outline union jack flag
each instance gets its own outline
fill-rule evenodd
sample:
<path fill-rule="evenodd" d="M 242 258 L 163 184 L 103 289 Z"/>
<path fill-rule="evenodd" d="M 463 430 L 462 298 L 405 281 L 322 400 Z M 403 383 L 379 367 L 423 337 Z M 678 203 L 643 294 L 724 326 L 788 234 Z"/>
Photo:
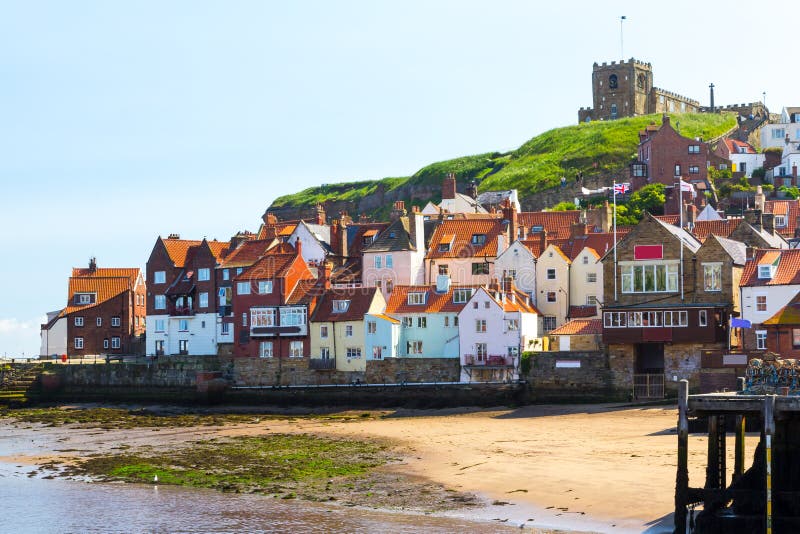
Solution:
<path fill-rule="evenodd" d="M 614 194 L 623 194 L 627 193 L 630 189 L 630 183 L 619 183 L 613 185 Z"/>

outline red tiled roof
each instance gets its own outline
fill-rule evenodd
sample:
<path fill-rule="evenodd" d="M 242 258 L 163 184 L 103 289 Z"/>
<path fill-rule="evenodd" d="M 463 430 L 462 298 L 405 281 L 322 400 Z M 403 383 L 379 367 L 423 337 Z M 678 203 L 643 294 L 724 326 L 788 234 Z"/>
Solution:
<path fill-rule="evenodd" d="M 680 215 L 657 215 L 653 217 L 664 222 L 675 226 L 679 225 L 680 221 Z"/>
<path fill-rule="evenodd" d="M 784 215 L 786 219 L 786 226 L 775 228 L 777 232 L 786 237 L 793 237 L 795 228 L 799 222 L 797 217 L 800 217 L 800 208 L 798 205 L 798 200 L 769 200 L 765 201 L 764 213 L 770 213 L 776 215 Z"/>
<path fill-rule="evenodd" d="M 330 322 L 359 321 L 363 320 L 364 316 L 368 311 L 378 290 L 374 287 L 370 288 L 336 289 L 329 289 L 324 292 L 317 306 L 313 316 L 312 321 L 317 322 Z M 346 311 L 341 312 L 337 312 L 333 310 L 333 301 L 349 301 Z"/>
<path fill-rule="evenodd" d="M 195 240 L 185 240 L 168 238 L 162 240 L 168 255 L 176 267 L 184 267 L 190 254 L 191 249 L 201 244 L 203 241 Z"/>
<path fill-rule="evenodd" d="M 534 227 L 541 226 L 547 233 L 549 239 L 566 239 L 570 237 L 571 225 L 580 221 L 580 216 L 581 212 L 578 210 L 571 210 L 567 211 L 533 212 L 522 212 L 518 214 L 517 219 L 518 225 L 524 225 L 530 233 Z"/>
<path fill-rule="evenodd" d="M 743 270 L 740 286 L 745 287 L 783 285 L 793 285 L 800 284 L 800 249 L 784 249 L 780 250 L 768 249 L 760 249 L 756 251 L 754 259 L 748 260 Z M 772 264 L 776 259 L 778 263 L 774 275 L 771 279 L 758 278 L 758 265 Z"/>
<path fill-rule="evenodd" d="M 567 317 L 572 318 L 582 318 L 593 317 L 597 315 L 597 310 L 596 306 L 590 305 L 585 305 L 581 306 L 570 306 Z"/>
<path fill-rule="evenodd" d="M 274 224 L 262 224 L 256 237 L 258 240 L 273 239 L 281 235 L 289 235 L 293 232 L 299 221 L 284 221 Z M 284 234 L 286 227 L 290 228 L 288 234 Z"/>
<path fill-rule="evenodd" d="M 140 268 L 97 268 L 93 270 L 86 268 L 72 268 L 72 277 L 101 277 L 105 278 L 112 277 L 122 277 L 129 278 L 134 284 L 140 273 Z"/>
<path fill-rule="evenodd" d="M 579 237 L 560 240 L 553 240 L 551 243 L 555 245 L 572 261 L 586 248 L 592 249 L 599 258 L 609 250 L 613 248 L 614 238 L 614 233 L 590 233 Z M 620 240 L 623 234 L 618 231 L 617 240 Z"/>
<path fill-rule="evenodd" d="M 748 143 L 733 139 L 729 138 L 722 139 L 726 145 L 728 149 L 729 153 L 733 154 L 738 153 L 743 153 L 754 154 L 758 152 Z M 745 152 L 740 152 L 739 148 L 743 148 Z"/>
<path fill-rule="evenodd" d="M 132 285 L 130 278 L 126 277 L 105 277 L 93 276 L 91 277 L 70 277 L 68 287 L 68 304 L 61 314 L 62 316 L 80 310 L 84 310 L 92 308 L 117 296 L 131 289 Z M 92 293 L 96 294 L 96 298 L 95 302 L 91 304 L 79 305 L 74 305 L 74 297 L 76 293 Z"/>
<path fill-rule="evenodd" d="M 273 241 L 271 240 L 253 240 L 244 242 L 231 252 L 227 256 L 221 263 L 221 267 L 225 268 L 248 267 L 254 263 L 260 258 L 266 254 Z"/>
<path fill-rule="evenodd" d="M 429 313 L 450 312 L 457 313 L 465 306 L 466 302 L 457 304 L 453 302 L 453 293 L 455 289 L 471 288 L 476 291 L 480 286 L 476 285 L 468 286 L 463 286 L 451 285 L 450 290 L 445 293 L 437 293 L 434 286 L 423 286 L 395 286 L 388 300 L 385 313 L 390 314 L 425 313 Z M 408 304 L 408 293 L 426 293 L 426 299 L 424 304 L 416 305 L 412 305 Z"/>
<path fill-rule="evenodd" d="M 303 279 L 298 282 L 286 300 L 286 304 L 290 305 L 303 304 L 310 304 L 313 299 L 323 291 L 319 284 L 319 281 L 315 279 Z"/>
<path fill-rule="evenodd" d="M 692 232 L 699 240 L 704 241 L 711 235 L 715 235 L 721 237 L 728 238 L 732 232 L 736 229 L 742 219 L 740 218 L 728 218 L 730 219 L 707 221 L 703 220 L 694 222 L 694 227 Z"/>
<path fill-rule="evenodd" d="M 497 303 L 500 304 L 505 312 L 517 312 L 542 314 L 531 304 L 529 297 L 524 293 L 514 288 L 513 299 L 511 298 L 511 294 L 507 292 L 504 294 L 499 292 L 493 295 L 491 291 L 488 292 Z"/>
<path fill-rule="evenodd" d="M 431 259 L 442 258 L 463 258 L 488 256 L 494 258 L 497 254 L 497 236 L 503 234 L 504 230 L 503 222 L 498 219 L 483 220 L 479 219 L 465 219 L 459 220 L 444 220 L 437 228 L 431 240 L 431 246 L 428 251 L 427 257 Z M 454 235 L 452 244 L 447 251 L 439 251 L 439 244 L 445 242 L 446 236 Z M 472 244 L 472 236 L 477 234 L 485 235 L 485 240 L 483 244 Z"/>
<path fill-rule="evenodd" d="M 228 253 L 230 246 L 230 242 L 226 242 L 213 240 L 211 241 L 206 241 L 212 254 L 218 260 L 223 257 Z"/>
<path fill-rule="evenodd" d="M 568 322 L 556 329 L 549 332 L 549 335 L 597 335 L 602 334 L 602 323 L 601 319 L 575 319 Z"/>
<path fill-rule="evenodd" d="M 254 263 L 233 279 L 237 281 L 268 279 L 276 278 L 282 276 L 287 268 L 291 265 L 297 254 L 269 254 L 264 256 Z"/>

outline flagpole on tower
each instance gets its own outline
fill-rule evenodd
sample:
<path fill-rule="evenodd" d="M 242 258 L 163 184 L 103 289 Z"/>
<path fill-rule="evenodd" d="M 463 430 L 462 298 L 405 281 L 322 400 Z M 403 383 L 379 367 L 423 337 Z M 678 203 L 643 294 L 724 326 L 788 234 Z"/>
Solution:
<path fill-rule="evenodd" d="M 627 19 L 624 15 L 620 17 L 620 47 L 621 51 L 620 58 L 622 60 L 624 60 L 623 33 L 623 21 Z"/>

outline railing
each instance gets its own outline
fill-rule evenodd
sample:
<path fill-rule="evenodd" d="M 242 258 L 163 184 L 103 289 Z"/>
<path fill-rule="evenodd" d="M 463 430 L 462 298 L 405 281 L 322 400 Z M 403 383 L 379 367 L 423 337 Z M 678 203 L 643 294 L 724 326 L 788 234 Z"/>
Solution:
<path fill-rule="evenodd" d="M 176 307 L 178 306 L 174 307 L 172 315 L 175 316 L 189 316 L 193 315 L 193 310 L 189 307 Z"/>
<path fill-rule="evenodd" d="M 331 358 L 311 358 L 309 361 L 309 369 L 314 370 L 334 370 L 336 366 L 335 365 L 335 360 Z"/>
<path fill-rule="evenodd" d="M 656 374 L 633 374 L 633 393 L 634 399 L 659 399 L 664 398 L 664 373 Z"/>
<path fill-rule="evenodd" d="M 473 354 L 464 354 L 464 366 L 478 366 L 501 367 L 514 367 L 514 357 L 505 355 L 491 355 L 479 357 Z"/>

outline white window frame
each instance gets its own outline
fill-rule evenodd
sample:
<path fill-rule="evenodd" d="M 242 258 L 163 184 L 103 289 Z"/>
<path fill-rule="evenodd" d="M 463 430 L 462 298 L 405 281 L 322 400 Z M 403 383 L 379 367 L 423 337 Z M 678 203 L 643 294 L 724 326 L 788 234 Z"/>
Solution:
<path fill-rule="evenodd" d="M 332 300 L 332 313 L 343 313 L 348 311 L 351 300 Z"/>
<path fill-rule="evenodd" d="M 82 337 L 75 337 L 73 341 L 73 345 L 75 349 L 83 349 L 84 347 L 84 338 Z"/>
<path fill-rule="evenodd" d="M 755 330 L 756 346 L 756 350 L 767 350 L 767 330 Z"/>
<path fill-rule="evenodd" d="M 486 333 L 487 331 L 487 321 L 484 319 L 476 319 L 475 322 L 475 332 L 478 333 Z"/>
<path fill-rule="evenodd" d="M 688 327 L 688 312 L 684 310 L 667 310 L 663 312 L 664 326 L 667 327 Z"/>
<path fill-rule="evenodd" d="M 546 279 L 549 280 L 555 280 L 556 278 L 556 269 L 554 268 L 547 268 L 546 273 Z"/>
<path fill-rule="evenodd" d="M 237 282 L 237 287 L 236 285 L 238 295 L 249 295 L 251 291 L 251 283 L 248 279 L 247 281 L 241 281 Z"/>
<path fill-rule="evenodd" d="M 427 293 L 425 292 L 410 292 L 407 296 L 407 301 L 408 305 L 425 305 Z"/>
<path fill-rule="evenodd" d="M 417 327 L 420 328 L 427 328 L 427 319 L 425 316 L 421 316 L 417 318 Z"/>
<path fill-rule="evenodd" d="M 320 359 L 330 359 L 330 348 L 327 346 L 321 346 L 320 349 Z"/>
<path fill-rule="evenodd" d="M 627 325 L 627 316 L 625 312 L 604 312 L 604 328 L 625 328 Z"/>
<path fill-rule="evenodd" d="M 367 333 L 370 334 L 375 334 L 377 330 L 377 322 L 375 321 L 368 321 L 367 324 Z"/>
<path fill-rule="evenodd" d="M 303 358 L 303 341 L 290 341 L 289 356 L 291 358 Z"/>
<path fill-rule="evenodd" d="M 166 308 L 166 296 L 164 295 L 155 295 L 154 300 L 154 309 L 159 310 L 165 310 Z"/>
<path fill-rule="evenodd" d="M 97 317 L 96 320 L 96 325 L 97 327 L 101 327 L 102 325 L 102 317 Z"/>
<path fill-rule="evenodd" d="M 156 319 L 154 329 L 155 327 L 155 332 L 164 332 L 165 330 L 165 320 L 163 319 Z"/>
<path fill-rule="evenodd" d="M 258 294 L 271 294 L 273 291 L 273 280 L 258 280 Z"/>
<path fill-rule="evenodd" d="M 755 294 L 755 311 L 760 313 L 764 313 L 768 311 L 768 303 L 767 294 Z M 760 309 L 760 305 L 759 300 L 763 298 L 763 309 Z"/>
<path fill-rule="evenodd" d="M 462 304 L 467 302 L 471 298 L 473 293 L 472 289 L 466 288 L 458 288 L 453 290 L 453 303 L 458 304 Z"/>
<path fill-rule="evenodd" d="M 183 332 L 188 332 L 189 330 L 189 321 L 186 319 L 180 319 L 178 322 L 178 331 Z"/>
<path fill-rule="evenodd" d="M 703 271 L 703 287 L 705 292 L 718 292 L 722 291 L 722 262 L 717 262 L 713 263 L 702 263 Z M 710 284 L 707 282 L 710 274 Z"/>
<path fill-rule="evenodd" d="M 393 258 L 391 254 L 387 254 L 385 257 L 385 267 L 388 268 L 393 268 Z"/>
<path fill-rule="evenodd" d="M 113 316 L 115 317 L 111 317 L 111 321 L 110 322 L 112 327 L 120 327 L 121 325 L 121 318 L 118 316 Z"/>
<path fill-rule="evenodd" d="M 678 291 L 679 266 L 679 262 L 677 261 L 646 261 L 628 262 L 620 263 L 621 293 L 673 293 Z M 663 267 L 663 273 L 664 289 L 659 289 L 656 287 L 659 281 L 659 272 Z M 645 287 L 648 281 L 648 274 L 654 285 L 654 289 L 648 289 Z M 637 289 L 637 276 L 641 284 L 640 289 Z"/>
<path fill-rule="evenodd" d="M 222 269 L 222 278 L 224 281 L 228 281 L 230 278 L 230 270 L 226 268 L 224 269 Z"/>
<path fill-rule="evenodd" d="M 326 339 L 330 336 L 329 335 L 328 325 L 320 325 L 320 338 L 322 339 Z"/>
<path fill-rule="evenodd" d="M 272 341 L 261 341 L 259 344 L 259 358 L 273 358 L 274 354 L 274 347 Z"/>
<path fill-rule="evenodd" d="M 121 338 L 118 336 L 112 336 L 111 341 L 111 348 L 112 350 L 117 349 L 117 350 L 121 348 Z"/>
<path fill-rule="evenodd" d="M 199 308 L 208 308 L 209 301 L 208 296 L 208 292 L 200 292 L 198 295 Z"/>
<path fill-rule="evenodd" d="M 103 341 L 103 348 L 105 349 L 109 349 L 109 341 L 106 337 Z"/>
<path fill-rule="evenodd" d="M 698 313 L 698 326 L 703 327 L 704 327 L 708 326 L 707 315 L 707 310 L 699 310 Z"/>
<path fill-rule="evenodd" d="M 197 274 L 198 272 L 198 276 L 197 280 L 200 281 L 209 281 L 210 279 L 210 268 L 199 268 Z"/>
<path fill-rule="evenodd" d="M 557 320 L 556 316 L 548 315 L 542 316 L 543 331 L 548 332 L 555 329 L 557 326 Z"/>
<path fill-rule="evenodd" d="M 377 253 L 374 257 L 374 268 L 377 269 L 381 269 L 382 267 L 382 256 L 378 254 Z"/>
<path fill-rule="evenodd" d="M 280 307 L 280 326 L 302 326 L 306 325 L 306 307 Z"/>
<path fill-rule="evenodd" d="M 162 284 L 166 283 L 166 272 L 164 271 L 155 271 L 154 274 L 153 279 L 153 283 L 156 284 Z"/>
<path fill-rule="evenodd" d="M 597 273 L 591 272 L 587 273 L 586 274 L 586 282 L 589 283 L 596 283 L 597 281 Z"/>
<path fill-rule="evenodd" d="M 79 327 L 83 327 L 84 325 L 84 317 L 80 316 L 75 316 L 74 319 L 74 326 Z"/>
<path fill-rule="evenodd" d="M 361 359 L 362 355 L 362 351 L 361 347 L 347 347 L 346 350 L 346 357 L 349 359 Z"/>
<path fill-rule="evenodd" d="M 262 307 L 260 308 L 250 308 L 250 322 L 251 328 L 262 327 L 272 327 L 276 325 L 276 308 L 266 308 Z M 243 326 L 247 326 L 245 323 Z"/>
<path fill-rule="evenodd" d="M 345 325 L 345 337 L 353 337 L 353 326 L 351 325 Z"/>

